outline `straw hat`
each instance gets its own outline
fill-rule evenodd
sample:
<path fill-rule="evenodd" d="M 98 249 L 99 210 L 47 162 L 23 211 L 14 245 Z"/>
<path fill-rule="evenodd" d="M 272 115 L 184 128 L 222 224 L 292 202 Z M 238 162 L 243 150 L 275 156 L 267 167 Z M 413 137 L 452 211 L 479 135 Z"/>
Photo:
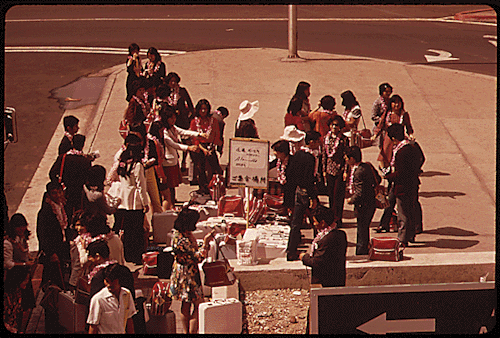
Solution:
<path fill-rule="evenodd" d="M 254 115 L 259 109 L 259 101 L 249 102 L 251 101 L 245 100 L 239 105 L 240 114 L 238 118 L 237 124 L 237 128 L 239 128 L 240 122 L 241 121 L 251 119 Z"/>
<path fill-rule="evenodd" d="M 298 142 L 304 139 L 306 135 L 306 133 L 302 131 L 297 129 L 295 125 L 288 125 L 290 126 L 286 126 L 284 130 L 284 134 L 280 137 L 280 139 L 293 142 Z"/>

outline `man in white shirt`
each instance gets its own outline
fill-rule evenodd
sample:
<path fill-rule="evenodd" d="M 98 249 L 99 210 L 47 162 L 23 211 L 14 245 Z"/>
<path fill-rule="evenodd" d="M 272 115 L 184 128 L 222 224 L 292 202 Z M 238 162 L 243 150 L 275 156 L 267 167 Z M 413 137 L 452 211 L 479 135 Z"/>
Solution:
<path fill-rule="evenodd" d="M 136 312 L 134 303 L 131 292 L 120 285 L 118 264 L 113 264 L 106 267 L 104 271 L 105 278 L 104 281 L 106 287 L 93 296 L 91 300 L 87 322 L 90 326 L 89 330 L 89 334 L 99 333 L 100 334 L 115 334 L 134 333 L 134 327 L 132 317 Z"/>

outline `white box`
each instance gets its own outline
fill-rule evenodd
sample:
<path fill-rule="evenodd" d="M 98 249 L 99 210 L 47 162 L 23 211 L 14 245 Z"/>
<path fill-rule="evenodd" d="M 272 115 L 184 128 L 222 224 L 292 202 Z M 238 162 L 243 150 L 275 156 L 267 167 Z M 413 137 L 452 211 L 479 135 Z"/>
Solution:
<path fill-rule="evenodd" d="M 154 213 L 152 216 L 152 221 L 151 221 L 153 229 L 153 242 L 157 244 L 170 244 L 166 237 L 170 233 L 174 226 L 174 222 L 177 218 L 178 214 L 173 211 L 166 211 L 162 213 Z"/>
<path fill-rule="evenodd" d="M 74 295 L 64 292 L 60 292 L 58 296 L 58 303 L 59 323 L 71 333 L 84 332 L 85 330 L 85 326 L 88 315 L 88 310 L 87 306 L 80 304 L 75 303 Z"/>
<path fill-rule="evenodd" d="M 238 265 L 257 265 L 257 242 L 254 240 L 237 240 L 236 245 Z"/>
<path fill-rule="evenodd" d="M 227 299 L 232 298 L 239 299 L 239 283 L 237 279 L 234 284 L 229 286 L 212 287 L 212 301 L 220 299 Z"/>
<path fill-rule="evenodd" d="M 240 334 L 242 331 L 242 304 L 238 299 L 233 298 L 222 300 L 217 300 L 200 304 L 199 309 L 199 334 Z"/>

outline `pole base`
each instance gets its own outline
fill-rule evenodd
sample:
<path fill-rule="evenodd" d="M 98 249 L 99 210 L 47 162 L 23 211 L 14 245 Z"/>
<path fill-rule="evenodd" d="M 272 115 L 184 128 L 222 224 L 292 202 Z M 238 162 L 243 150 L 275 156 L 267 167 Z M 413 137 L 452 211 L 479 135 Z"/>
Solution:
<path fill-rule="evenodd" d="M 284 58 L 281 59 L 282 62 L 305 62 L 306 60 L 302 58 L 301 58 L 297 55 L 289 55 L 288 57 Z"/>

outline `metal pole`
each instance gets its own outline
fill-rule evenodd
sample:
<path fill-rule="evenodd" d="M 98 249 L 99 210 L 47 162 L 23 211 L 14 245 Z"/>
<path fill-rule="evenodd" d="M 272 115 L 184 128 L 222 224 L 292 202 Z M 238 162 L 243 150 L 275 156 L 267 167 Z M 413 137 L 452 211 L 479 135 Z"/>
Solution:
<path fill-rule="evenodd" d="M 288 32 L 288 39 L 289 53 L 288 58 L 298 58 L 297 49 L 297 6 L 295 5 L 289 5 L 289 9 Z"/>

